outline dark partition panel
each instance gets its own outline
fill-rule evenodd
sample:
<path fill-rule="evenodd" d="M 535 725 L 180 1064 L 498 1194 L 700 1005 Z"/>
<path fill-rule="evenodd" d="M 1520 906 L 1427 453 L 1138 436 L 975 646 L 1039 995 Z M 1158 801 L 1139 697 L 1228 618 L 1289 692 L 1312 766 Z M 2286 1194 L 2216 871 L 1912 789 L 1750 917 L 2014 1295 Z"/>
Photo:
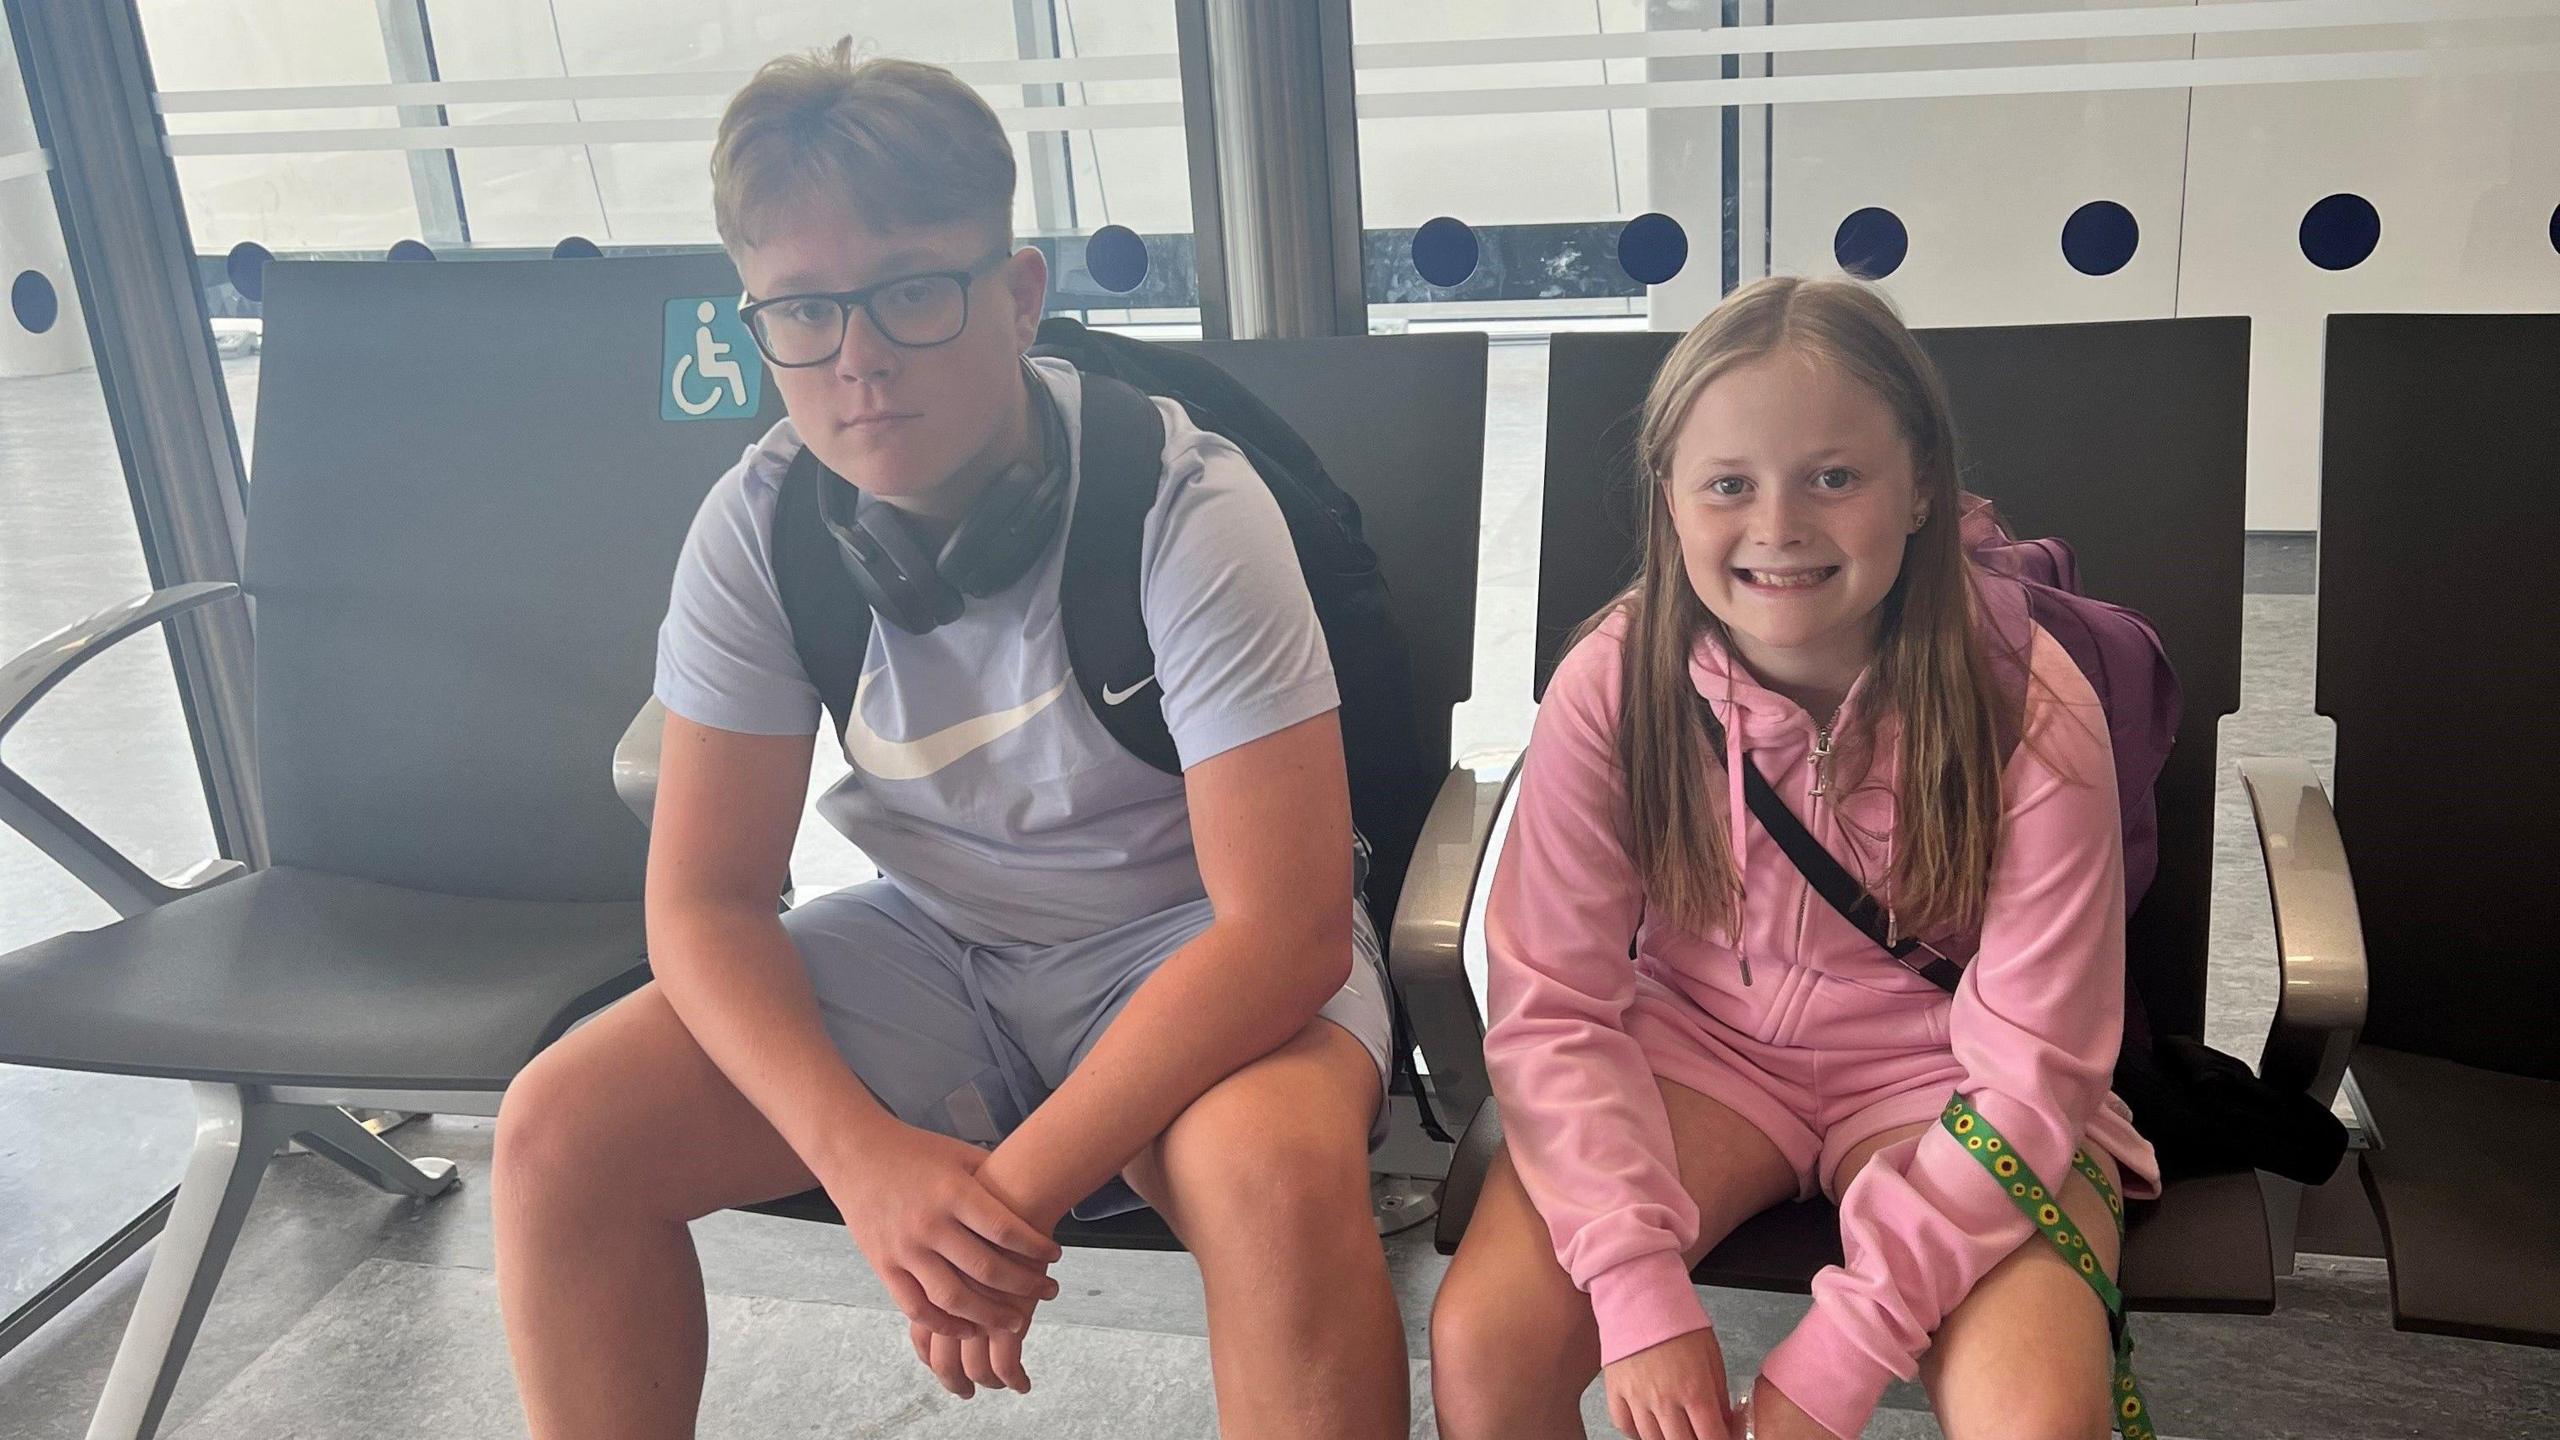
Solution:
<path fill-rule="evenodd" d="M 2560 943 L 2546 905 L 2560 833 L 2560 715 L 2545 688 L 2560 667 L 2553 552 L 2560 529 L 2560 315 L 2393 315 L 2332 316 L 2328 336 L 2319 583 L 2317 708 L 2338 723 L 2334 806 L 2351 852 L 2372 984 L 2364 1041 L 2514 1074 L 2560 1080 Z"/>
<path fill-rule="evenodd" d="M 2159 627 L 2185 691 L 2181 739 L 2160 780 L 2161 867 L 2150 896 L 2128 926 L 2134 966 L 2154 1026 L 2168 1032 L 2200 1034 L 2211 877 L 2215 740 L 2219 718 L 2238 707 L 2249 335 L 2245 318 L 2195 318 L 2094 324 L 1921 330 L 1920 339 L 1943 373 L 1954 405 L 1966 486 L 1997 501 L 2022 534 L 2065 536 L 2076 548 L 2090 593 L 2142 611 Z M 1636 414 L 1653 373 L 1677 336 L 1648 333 L 1557 334 L 1551 353 L 1535 684 L 1542 691 L 1565 637 L 1628 581 L 1640 532 L 1633 467 Z"/>

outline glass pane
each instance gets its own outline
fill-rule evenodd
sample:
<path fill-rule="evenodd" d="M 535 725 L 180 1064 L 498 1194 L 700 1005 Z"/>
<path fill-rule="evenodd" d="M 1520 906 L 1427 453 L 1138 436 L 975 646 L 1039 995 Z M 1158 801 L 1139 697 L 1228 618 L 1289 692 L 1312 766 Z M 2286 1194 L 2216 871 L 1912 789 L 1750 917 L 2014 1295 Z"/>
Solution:
<path fill-rule="evenodd" d="M 90 360 L 86 330 L 7 30 L 0 26 L 0 285 L 10 299 L 0 311 L 0 660 L 19 654 L 45 635 L 151 588 L 113 432 Z M 0 1315 L 15 1310 L 176 1184 L 193 1130 L 193 1106 L 182 1084 L 0 1066 Z M 152 872 L 174 875 L 215 854 L 201 785 L 163 639 L 156 631 L 126 641 L 47 696 L 7 740 L 10 767 Z M 0 954 L 115 920 L 114 912 L 15 831 L 0 827 Z"/>

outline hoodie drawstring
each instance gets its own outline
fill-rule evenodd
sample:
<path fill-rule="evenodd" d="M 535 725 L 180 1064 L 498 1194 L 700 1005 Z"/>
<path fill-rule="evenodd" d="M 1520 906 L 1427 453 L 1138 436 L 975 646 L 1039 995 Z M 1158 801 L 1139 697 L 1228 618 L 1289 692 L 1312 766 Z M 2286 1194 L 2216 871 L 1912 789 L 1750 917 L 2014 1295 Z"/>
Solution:
<path fill-rule="evenodd" d="M 1752 984 L 1746 909 L 1748 887 L 1743 882 L 1748 813 L 1742 767 L 1749 762 L 1742 744 L 1742 714 L 1735 697 L 1732 669 L 1726 669 L 1725 767 L 1728 780 L 1728 816 L 1733 873 L 1732 926 L 1741 978 L 1746 988 Z"/>

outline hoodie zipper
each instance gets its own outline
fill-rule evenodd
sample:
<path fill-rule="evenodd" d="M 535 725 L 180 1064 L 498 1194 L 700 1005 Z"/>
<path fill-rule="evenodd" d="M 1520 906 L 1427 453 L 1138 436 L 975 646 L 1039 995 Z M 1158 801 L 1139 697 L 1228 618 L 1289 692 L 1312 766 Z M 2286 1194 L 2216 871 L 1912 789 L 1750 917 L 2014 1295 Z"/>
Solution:
<path fill-rule="evenodd" d="M 1819 726 L 1810 760 L 1814 774 L 1813 783 L 1809 792 L 1809 820 L 1827 794 L 1827 765 L 1831 755 L 1833 725 L 1837 719 L 1836 711 L 1832 722 Z M 1795 947 L 1798 963 L 1802 963 L 1808 902 L 1812 883 L 1807 879 L 1800 890 L 1795 930 Z"/>

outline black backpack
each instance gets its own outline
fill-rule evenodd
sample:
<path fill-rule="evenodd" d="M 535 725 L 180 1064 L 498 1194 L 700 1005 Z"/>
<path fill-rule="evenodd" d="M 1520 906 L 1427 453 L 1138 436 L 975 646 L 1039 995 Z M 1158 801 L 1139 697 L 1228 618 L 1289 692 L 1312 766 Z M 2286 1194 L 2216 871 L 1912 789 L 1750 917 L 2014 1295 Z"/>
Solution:
<path fill-rule="evenodd" d="M 1084 373 L 1079 482 L 1068 522 L 1062 592 L 1063 622 L 1075 683 L 1093 714 L 1128 752 L 1167 774 L 1179 774 L 1179 760 L 1161 709 L 1161 685 L 1106 705 L 1102 689 L 1155 673 L 1140 603 L 1142 526 L 1162 481 L 1163 419 L 1147 395 L 1181 401 L 1197 425 L 1237 444 L 1282 510 L 1325 637 L 1336 677 L 1353 815 L 1369 853 L 1365 897 L 1382 937 L 1443 766 L 1424 751 L 1409 650 L 1393 616 L 1375 554 L 1362 536 L 1358 505 L 1335 485 L 1312 450 L 1288 424 L 1212 362 L 1179 349 L 1088 329 L 1069 317 L 1043 321 L 1033 355 L 1065 358 Z M 805 452 L 785 475 L 771 537 L 777 584 L 801 660 L 842 737 L 873 621 L 817 508 L 824 468 Z"/>

